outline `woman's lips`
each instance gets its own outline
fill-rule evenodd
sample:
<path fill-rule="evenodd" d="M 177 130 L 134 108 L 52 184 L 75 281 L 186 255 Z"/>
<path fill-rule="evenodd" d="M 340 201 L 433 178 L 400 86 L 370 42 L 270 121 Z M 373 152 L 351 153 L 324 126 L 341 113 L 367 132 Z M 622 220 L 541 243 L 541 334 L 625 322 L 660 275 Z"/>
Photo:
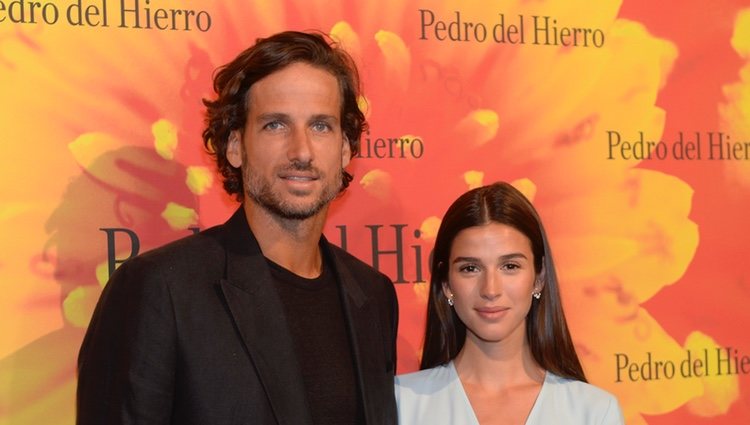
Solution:
<path fill-rule="evenodd" d="M 497 319 L 503 317 L 510 309 L 506 307 L 479 307 L 474 310 L 482 317 L 489 319 Z"/>

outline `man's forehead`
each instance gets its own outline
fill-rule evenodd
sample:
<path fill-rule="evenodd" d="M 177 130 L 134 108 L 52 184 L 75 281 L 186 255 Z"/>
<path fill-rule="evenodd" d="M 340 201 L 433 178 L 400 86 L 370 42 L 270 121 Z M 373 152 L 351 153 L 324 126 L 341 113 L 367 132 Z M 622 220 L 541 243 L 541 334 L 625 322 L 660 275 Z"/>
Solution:
<path fill-rule="evenodd" d="M 291 105 L 305 105 L 311 107 L 330 107 L 336 109 L 336 116 L 338 116 L 343 99 L 339 83 L 336 77 L 325 69 L 313 66 L 303 62 L 296 62 L 277 70 L 254 83 L 249 89 L 246 95 L 247 104 L 250 109 L 254 106 L 265 110 L 268 107 Z M 267 111 L 255 111 L 263 113 Z"/>

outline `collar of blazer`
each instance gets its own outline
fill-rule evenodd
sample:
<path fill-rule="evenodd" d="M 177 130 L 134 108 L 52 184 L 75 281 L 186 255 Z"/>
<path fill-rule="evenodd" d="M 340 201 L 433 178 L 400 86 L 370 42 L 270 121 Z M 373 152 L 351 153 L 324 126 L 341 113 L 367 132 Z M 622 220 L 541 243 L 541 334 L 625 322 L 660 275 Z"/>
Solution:
<path fill-rule="evenodd" d="M 247 222 L 243 207 L 240 207 L 222 227 L 220 239 L 226 251 L 225 278 L 243 290 L 252 293 L 260 289 L 259 286 L 268 287 L 266 278 L 270 279 L 270 274 L 259 245 Z M 353 275 L 346 262 L 322 234 L 320 244 L 324 258 L 330 259 L 342 290 L 357 307 L 361 307 L 367 301 L 367 297 L 358 280 Z M 257 274 L 263 269 L 263 277 Z M 248 271 L 252 271 L 251 275 L 247 275 Z M 234 277 L 242 279 L 232 279 Z"/>
<path fill-rule="evenodd" d="M 274 289 L 269 267 L 247 222 L 243 208 L 239 209 L 222 227 L 222 242 L 226 251 L 225 277 L 221 280 L 220 285 L 240 335 L 263 384 L 279 424 L 312 424 L 300 370 L 281 301 Z M 357 379 L 366 417 L 373 406 L 368 406 L 367 391 L 362 390 L 378 380 L 377 371 L 382 371 L 385 360 L 380 351 L 371 349 L 381 344 L 382 333 L 373 315 L 377 315 L 360 283 L 336 249 L 332 248 L 325 238 L 321 236 L 321 245 L 325 257 L 330 258 L 342 292 L 343 310 L 351 340 Z"/>

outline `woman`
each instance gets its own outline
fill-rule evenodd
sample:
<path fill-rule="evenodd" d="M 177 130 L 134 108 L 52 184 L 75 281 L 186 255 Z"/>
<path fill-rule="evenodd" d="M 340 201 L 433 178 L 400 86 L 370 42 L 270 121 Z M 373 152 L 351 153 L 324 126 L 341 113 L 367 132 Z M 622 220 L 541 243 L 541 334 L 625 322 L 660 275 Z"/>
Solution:
<path fill-rule="evenodd" d="M 427 321 L 421 371 L 396 377 L 396 393 L 400 424 L 624 424 L 618 403 L 614 396 L 588 383 L 572 343 L 563 312 L 554 264 L 542 224 L 533 206 L 518 190 L 506 183 L 497 183 L 466 192 L 450 206 L 439 229 L 433 256 Z"/>

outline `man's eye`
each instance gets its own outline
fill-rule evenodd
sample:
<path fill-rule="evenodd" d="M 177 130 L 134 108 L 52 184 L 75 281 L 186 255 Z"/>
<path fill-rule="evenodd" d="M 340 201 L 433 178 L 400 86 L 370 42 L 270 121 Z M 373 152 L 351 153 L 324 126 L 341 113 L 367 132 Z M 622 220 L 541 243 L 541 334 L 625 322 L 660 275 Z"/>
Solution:
<path fill-rule="evenodd" d="M 282 128 L 283 126 L 283 124 L 281 122 L 277 121 L 272 121 L 266 124 L 265 124 L 263 128 L 269 130 L 278 130 Z"/>
<path fill-rule="evenodd" d="M 331 126 L 328 123 L 324 122 L 316 122 L 312 124 L 312 129 L 317 132 L 325 132 L 331 130 Z"/>

